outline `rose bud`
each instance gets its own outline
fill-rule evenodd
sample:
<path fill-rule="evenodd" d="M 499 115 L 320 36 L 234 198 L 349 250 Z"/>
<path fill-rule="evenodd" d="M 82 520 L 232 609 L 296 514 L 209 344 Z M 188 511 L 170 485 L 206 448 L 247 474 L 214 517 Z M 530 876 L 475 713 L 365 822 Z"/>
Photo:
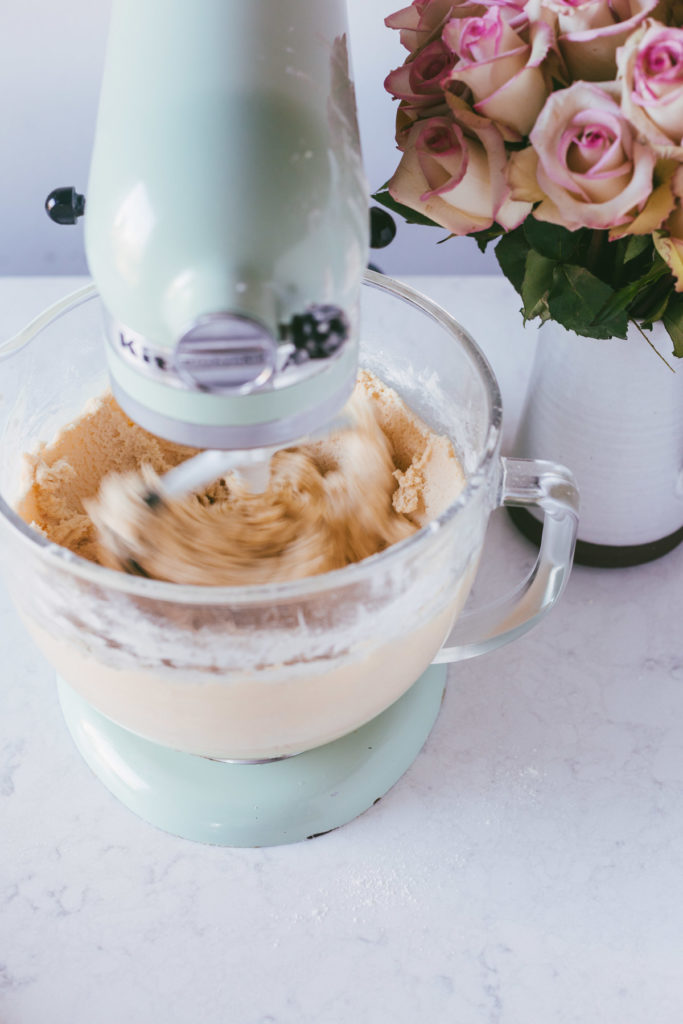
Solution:
<path fill-rule="evenodd" d="M 413 107 L 430 107 L 443 102 L 444 87 L 457 60 L 457 55 L 439 38 L 432 42 L 416 53 L 414 59 L 408 61 L 388 75 L 384 83 L 385 89 L 396 98 Z"/>

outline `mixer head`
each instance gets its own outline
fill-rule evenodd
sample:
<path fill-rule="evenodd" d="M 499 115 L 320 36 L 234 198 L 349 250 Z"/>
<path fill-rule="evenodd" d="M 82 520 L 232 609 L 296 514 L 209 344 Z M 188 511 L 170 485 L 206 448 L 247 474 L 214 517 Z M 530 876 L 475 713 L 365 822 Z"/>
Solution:
<path fill-rule="evenodd" d="M 85 213 L 86 250 L 89 266 L 104 303 L 108 363 L 114 395 L 130 417 L 154 434 L 200 448 L 241 449 L 282 445 L 322 427 L 347 402 L 356 378 L 359 294 L 368 248 L 367 189 L 361 163 L 353 88 L 349 80 L 345 0 L 254 0 L 242 5 L 222 1 L 114 0 Z M 83 212 L 82 197 L 52 194 L 53 216 L 73 205 L 74 217 Z"/>

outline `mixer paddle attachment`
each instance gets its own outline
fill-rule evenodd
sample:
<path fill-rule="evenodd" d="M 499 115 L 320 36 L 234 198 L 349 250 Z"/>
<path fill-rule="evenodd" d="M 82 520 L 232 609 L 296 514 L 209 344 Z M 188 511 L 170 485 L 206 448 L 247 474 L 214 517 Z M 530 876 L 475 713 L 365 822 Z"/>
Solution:
<path fill-rule="evenodd" d="M 272 456 L 283 449 L 322 440 L 331 434 L 351 428 L 355 422 L 351 413 L 347 411 L 329 422 L 325 428 L 298 440 L 284 445 L 233 451 L 207 450 L 187 460 L 162 476 L 163 491 L 150 493 L 147 504 L 153 505 L 164 498 L 180 498 L 195 492 L 217 480 L 227 473 L 236 473 L 253 493 L 262 493 L 267 489 L 270 473 L 270 463 Z"/>
<path fill-rule="evenodd" d="M 151 492 L 146 502 L 151 505 L 155 504 L 155 499 L 170 498 L 181 498 L 198 491 L 228 473 L 236 473 L 253 493 L 261 493 L 266 490 L 269 481 L 271 457 L 281 448 L 270 447 L 236 451 L 207 450 L 187 460 L 165 474 L 162 479 L 163 487 L 160 493 Z"/>
<path fill-rule="evenodd" d="M 326 428 L 284 445 L 241 450 L 205 450 L 160 476 L 147 464 L 136 471 L 105 476 L 97 497 L 85 504 L 99 540 L 99 558 L 104 565 L 137 575 L 174 581 L 231 585 L 257 575 L 260 582 L 268 582 L 274 573 L 313 574 L 345 564 L 350 555 L 337 543 L 333 518 L 323 516 L 320 510 L 331 502 L 343 518 L 346 498 L 339 512 L 339 472 L 325 475 L 307 450 L 331 437 L 333 449 L 352 447 L 354 469 L 363 479 L 356 487 L 366 493 L 366 477 L 381 480 L 379 501 L 386 506 L 386 487 L 394 482 L 390 465 L 383 465 L 389 456 L 383 445 L 371 456 L 369 470 L 360 455 L 367 451 L 368 434 L 359 431 L 362 415 L 353 398 L 338 417 L 328 422 Z M 363 557 L 387 539 L 376 538 L 369 524 L 360 528 L 370 547 L 353 548 L 353 558 Z M 271 458 L 281 452 L 292 477 L 280 462 L 272 475 Z M 234 503 L 228 516 L 221 514 L 222 502 L 230 494 Z M 372 507 L 367 512 L 372 523 L 378 517 Z M 401 537 L 407 526 L 400 522 Z"/>

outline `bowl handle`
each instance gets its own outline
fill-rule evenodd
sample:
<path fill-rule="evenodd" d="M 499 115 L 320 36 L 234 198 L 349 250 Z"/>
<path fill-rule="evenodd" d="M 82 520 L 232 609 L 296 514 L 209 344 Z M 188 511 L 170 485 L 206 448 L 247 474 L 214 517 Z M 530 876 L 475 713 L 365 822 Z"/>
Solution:
<path fill-rule="evenodd" d="M 453 630 L 434 659 L 435 664 L 465 660 L 504 645 L 532 628 L 556 602 L 562 593 L 570 572 L 577 532 L 579 496 L 573 475 L 565 467 L 548 461 L 504 458 L 498 506 L 517 506 L 537 508 L 544 513 L 543 528 L 538 558 L 529 576 L 511 593 L 482 608 L 463 612 L 459 617 Z"/>

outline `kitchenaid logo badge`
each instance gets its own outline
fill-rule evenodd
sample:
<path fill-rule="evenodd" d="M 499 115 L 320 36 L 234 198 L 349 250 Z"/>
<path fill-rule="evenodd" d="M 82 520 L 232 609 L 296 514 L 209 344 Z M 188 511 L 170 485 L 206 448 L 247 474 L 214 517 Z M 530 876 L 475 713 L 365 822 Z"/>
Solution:
<path fill-rule="evenodd" d="M 141 362 L 162 373 L 168 372 L 172 369 L 167 358 L 156 353 L 138 339 L 132 336 L 127 336 L 121 328 L 118 332 L 119 349 L 124 357 L 135 362 Z"/>

